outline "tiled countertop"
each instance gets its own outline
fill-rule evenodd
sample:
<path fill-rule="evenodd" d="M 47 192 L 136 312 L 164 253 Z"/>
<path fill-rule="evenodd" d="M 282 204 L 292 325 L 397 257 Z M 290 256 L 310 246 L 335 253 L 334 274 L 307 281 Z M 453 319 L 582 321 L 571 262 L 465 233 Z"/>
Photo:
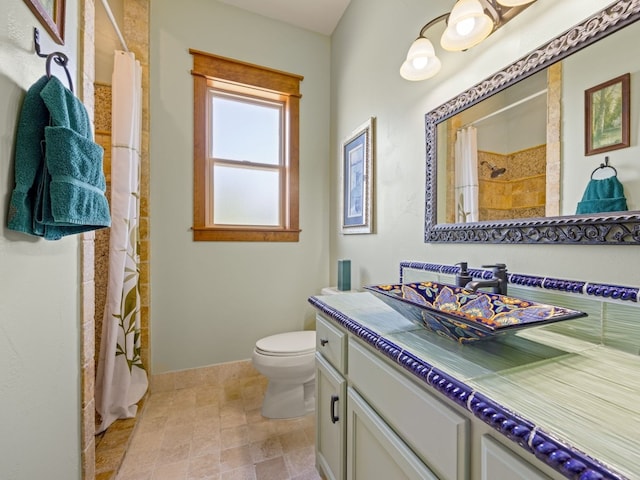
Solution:
<path fill-rule="evenodd" d="M 369 293 L 350 293 L 346 294 L 311 297 L 309 302 L 329 317 L 456 403 L 494 427 L 570 478 L 588 479 L 607 478 L 640 479 L 640 357 L 572 338 L 537 327 L 497 339 L 465 345 L 438 336 L 409 321 Z"/>

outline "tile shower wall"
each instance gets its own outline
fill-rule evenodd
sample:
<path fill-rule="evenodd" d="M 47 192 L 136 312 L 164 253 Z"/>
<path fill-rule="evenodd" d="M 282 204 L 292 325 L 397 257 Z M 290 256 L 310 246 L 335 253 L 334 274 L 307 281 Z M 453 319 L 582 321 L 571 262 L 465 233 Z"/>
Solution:
<path fill-rule="evenodd" d="M 602 344 L 630 354 L 640 355 L 640 321 L 639 288 L 635 286 L 603 285 L 586 280 L 580 281 L 537 277 L 523 274 L 509 273 L 509 294 L 513 296 L 584 311 L 589 316 L 541 327 L 597 344 Z M 400 282 L 433 281 L 455 285 L 455 275 L 459 267 L 450 265 L 432 264 L 417 262 L 402 262 L 400 266 Z M 474 278 L 491 278 L 491 272 L 482 269 L 470 269 Z"/>
<path fill-rule="evenodd" d="M 106 301 L 106 295 L 108 276 L 108 254 L 110 229 L 102 229 L 95 232 L 95 254 L 94 258 L 95 278 L 95 346 L 94 358 L 96 369 L 101 341 L 102 326 L 104 308 Z M 107 198 L 110 199 L 111 171 L 111 85 L 95 84 L 95 141 L 104 148 L 104 157 L 103 164 L 107 186 Z"/>
<path fill-rule="evenodd" d="M 479 210 L 480 220 L 497 220 L 519 218 L 541 217 L 545 215 L 546 176 L 545 172 L 546 156 L 546 145 L 542 145 L 505 155 L 482 151 L 478 151 L 479 179 Z M 491 178 L 491 170 L 481 163 L 486 161 L 497 168 L 506 168 L 506 172 L 498 178 Z"/>

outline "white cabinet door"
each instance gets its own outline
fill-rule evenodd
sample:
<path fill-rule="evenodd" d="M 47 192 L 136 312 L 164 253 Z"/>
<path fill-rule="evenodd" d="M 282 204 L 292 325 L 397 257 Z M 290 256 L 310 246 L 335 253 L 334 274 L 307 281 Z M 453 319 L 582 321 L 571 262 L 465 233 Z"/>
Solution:
<path fill-rule="evenodd" d="M 470 479 L 469 420 L 414 382 L 408 379 L 404 373 L 394 368 L 380 358 L 367 347 L 350 338 L 348 343 L 349 375 L 350 383 L 376 412 L 377 411 L 403 440 L 429 468 L 443 480 L 466 480 Z"/>
<path fill-rule="evenodd" d="M 439 480 L 376 413 L 356 391 L 349 387 L 347 397 L 347 480 Z"/>
<path fill-rule="evenodd" d="M 316 460 L 318 468 L 323 472 L 327 480 L 343 480 L 345 473 L 345 450 L 346 420 L 345 416 L 346 408 L 346 381 L 320 354 L 316 352 Z"/>
<path fill-rule="evenodd" d="M 549 480 L 549 477 L 544 474 L 513 452 L 500 444 L 487 435 L 483 435 L 481 441 L 481 450 L 482 480 L 496 480 L 500 479 L 517 480 Z"/>

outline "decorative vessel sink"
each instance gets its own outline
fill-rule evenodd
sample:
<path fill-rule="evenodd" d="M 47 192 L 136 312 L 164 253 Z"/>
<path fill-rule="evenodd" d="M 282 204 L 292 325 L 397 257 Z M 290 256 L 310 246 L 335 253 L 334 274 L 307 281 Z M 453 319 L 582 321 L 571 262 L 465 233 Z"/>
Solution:
<path fill-rule="evenodd" d="M 410 320 L 438 334 L 462 343 L 467 343 L 492 338 L 502 334 L 513 333 L 527 327 L 538 326 L 564 320 L 587 316 L 585 312 L 515 298 L 493 293 L 475 292 L 459 287 L 431 282 L 367 286 L 363 287 L 374 294 L 388 305 Z"/>

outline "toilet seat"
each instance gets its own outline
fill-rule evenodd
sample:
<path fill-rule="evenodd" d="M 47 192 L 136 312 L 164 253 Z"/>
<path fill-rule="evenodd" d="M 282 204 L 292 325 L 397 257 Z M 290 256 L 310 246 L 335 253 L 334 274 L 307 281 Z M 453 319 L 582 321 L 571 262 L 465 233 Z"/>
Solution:
<path fill-rule="evenodd" d="M 297 331 L 273 335 L 261 339 L 256 342 L 255 351 L 261 355 L 283 357 L 299 356 L 315 352 L 315 331 Z"/>

